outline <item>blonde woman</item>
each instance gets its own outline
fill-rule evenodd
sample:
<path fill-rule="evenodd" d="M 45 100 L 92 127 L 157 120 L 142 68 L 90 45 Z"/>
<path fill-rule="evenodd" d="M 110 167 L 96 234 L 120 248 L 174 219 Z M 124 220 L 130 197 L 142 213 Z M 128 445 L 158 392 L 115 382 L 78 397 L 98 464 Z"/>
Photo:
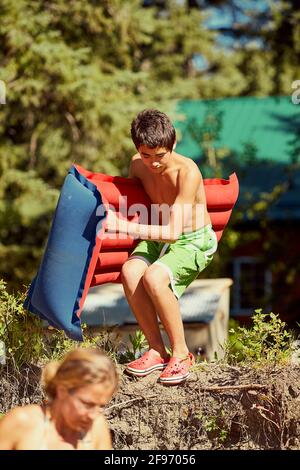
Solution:
<path fill-rule="evenodd" d="M 62 361 L 49 363 L 44 369 L 42 377 L 42 384 L 48 399 L 46 406 L 29 405 L 11 410 L 0 422 L 0 450 L 111 450 L 112 446 L 109 428 L 101 410 L 110 400 L 117 387 L 118 379 L 116 368 L 110 359 L 97 349 L 76 349 L 66 355 Z"/>

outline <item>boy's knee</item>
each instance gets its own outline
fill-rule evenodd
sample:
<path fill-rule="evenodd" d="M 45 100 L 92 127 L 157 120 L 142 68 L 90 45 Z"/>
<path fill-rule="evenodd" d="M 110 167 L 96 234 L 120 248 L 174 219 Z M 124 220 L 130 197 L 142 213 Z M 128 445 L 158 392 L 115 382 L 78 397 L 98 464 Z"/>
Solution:
<path fill-rule="evenodd" d="M 126 283 L 130 282 L 133 279 L 135 271 L 134 265 L 133 267 L 131 261 L 126 261 L 123 265 L 121 269 L 121 278 L 122 282 L 126 282 Z"/>
<path fill-rule="evenodd" d="M 135 260 L 127 260 L 123 265 L 121 269 L 121 280 L 123 284 L 125 284 L 130 287 L 131 286 L 136 287 L 136 285 L 140 280 L 143 275 L 145 270 L 146 270 L 146 266 L 141 266 L 141 264 Z"/>
<path fill-rule="evenodd" d="M 155 294 L 156 293 L 160 291 L 162 287 L 169 284 L 169 277 L 167 273 L 161 267 L 153 265 L 147 268 L 143 276 L 143 283 L 146 290 L 151 292 Z"/>

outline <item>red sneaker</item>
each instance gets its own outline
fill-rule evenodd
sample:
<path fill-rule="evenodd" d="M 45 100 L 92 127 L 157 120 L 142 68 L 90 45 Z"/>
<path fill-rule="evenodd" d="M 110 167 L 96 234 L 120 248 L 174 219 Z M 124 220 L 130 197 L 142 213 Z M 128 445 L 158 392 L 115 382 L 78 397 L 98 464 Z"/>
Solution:
<path fill-rule="evenodd" d="M 172 357 L 171 358 L 167 366 L 160 376 L 159 380 L 161 383 L 174 385 L 179 384 L 185 381 L 190 374 L 190 368 L 195 362 L 193 354 L 189 353 L 187 357 L 183 359 Z"/>
<path fill-rule="evenodd" d="M 155 350 L 151 349 L 146 352 L 139 358 L 129 363 L 126 368 L 126 372 L 132 375 L 139 376 L 145 376 L 151 373 L 156 370 L 160 370 L 164 369 L 167 365 L 168 361 L 164 360 L 161 356 L 157 354 Z"/>

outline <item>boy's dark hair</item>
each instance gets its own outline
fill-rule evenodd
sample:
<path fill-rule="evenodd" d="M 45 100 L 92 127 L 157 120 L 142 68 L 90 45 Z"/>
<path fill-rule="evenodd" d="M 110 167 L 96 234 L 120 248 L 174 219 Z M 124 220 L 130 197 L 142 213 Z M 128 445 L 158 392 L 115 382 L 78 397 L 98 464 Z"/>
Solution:
<path fill-rule="evenodd" d="M 165 147 L 171 152 L 176 139 L 176 133 L 172 123 L 166 114 L 155 109 L 146 109 L 141 111 L 132 122 L 131 127 L 131 133 L 132 139 L 137 149 L 142 145 L 146 145 L 150 148 Z"/>

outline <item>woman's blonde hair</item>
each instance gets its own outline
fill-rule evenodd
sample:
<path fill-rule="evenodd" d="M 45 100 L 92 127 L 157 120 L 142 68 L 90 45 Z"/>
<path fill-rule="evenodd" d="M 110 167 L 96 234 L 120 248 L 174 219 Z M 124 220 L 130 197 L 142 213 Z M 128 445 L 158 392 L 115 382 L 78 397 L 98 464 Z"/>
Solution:
<path fill-rule="evenodd" d="M 68 390 L 79 388 L 89 384 L 106 383 L 111 383 L 115 391 L 118 384 L 118 376 L 116 368 L 111 359 L 106 356 L 103 352 L 97 349 L 87 349 L 79 348 L 70 352 L 60 361 L 53 361 L 46 365 L 42 374 L 42 385 L 47 396 L 50 401 L 56 398 L 56 389 L 58 385 L 64 385 Z"/>

